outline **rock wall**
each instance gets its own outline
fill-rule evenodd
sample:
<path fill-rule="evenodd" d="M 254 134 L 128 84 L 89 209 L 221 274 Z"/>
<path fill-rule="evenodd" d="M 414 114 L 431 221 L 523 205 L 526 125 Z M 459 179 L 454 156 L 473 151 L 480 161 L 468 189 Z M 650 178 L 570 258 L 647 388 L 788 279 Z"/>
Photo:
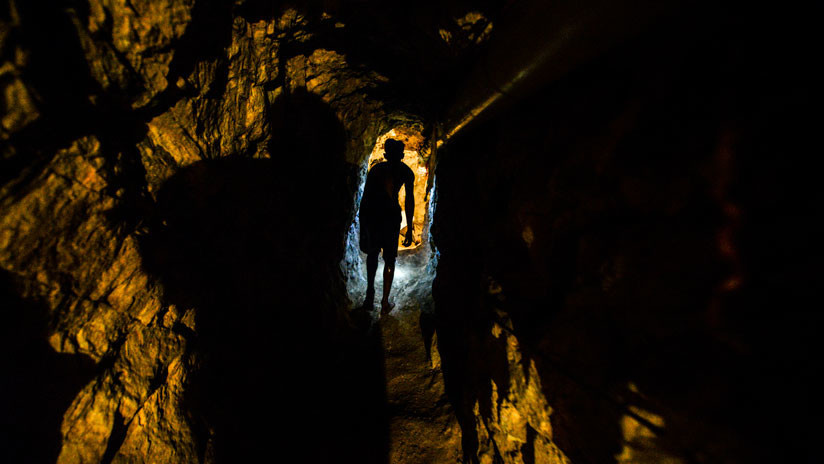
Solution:
<path fill-rule="evenodd" d="M 330 33 L 346 26 L 318 10 L 301 11 L 250 2 L 92 0 L 40 3 L 13 0 L 2 5 L 0 84 L 5 101 L 2 122 L 2 189 L 0 193 L 0 265 L 4 273 L 4 309 L 16 320 L 31 321 L 32 331 L 4 339 L 23 367 L 46 349 L 38 343 L 44 335 L 62 368 L 55 379 L 64 416 L 45 425 L 52 440 L 41 448 L 44 462 L 191 462 L 249 455 L 289 441 L 295 449 L 310 440 L 304 432 L 323 410 L 335 417 L 370 416 L 369 405 L 383 397 L 378 343 L 357 342 L 338 322 L 347 303 L 339 267 L 360 169 L 377 135 L 406 114 L 389 112 L 369 93 L 388 80 L 367 67 L 351 65 L 343 52 L 322 48 Z M 10 461 L 31 461 L 32 444 L 41 440 L 38 430 L 18 428 L 34 410 L 18 405 L 38 401 L 35 376 L 20 376 L 4 394 L 3 434 L 21 445 L 7 448 Z M 382 452 L 380 418 L 353 423 L 329 441 L 333 446 L 308 452 L 361 455 L 367 443 L 378 461 Z M 333 394 L 325 391 L 329 376 L 350 380 Z M 272 439 L 276 424 L 293 430 Z M 27 353 L 13 345 L 39 347 Z"/>
<path fill-rule="evenodd" d="M 433 236 L 441 254 L 433 291 L 438 319 L 438 341 L 447 388 L 462 427 L 465 461 L 486 463 L 727 462 L 804 461 L 811 458 L 814 433 L 802 425 L 817 411 L 814 352 L 820 347 L 814 328 L 821 324 L 821 314 L 803 302 L 813 296 L 815 268 L 811 256 L 815 178 L 805 167 L 813 143 L 808 94 L 813 87 L 805 55 L 812 29 L 792 13 L 746 14 L 720 9 L 712 20 L 694 13 L 670 19 L 642 35 L 459 134 L 440 150 Z M 755 25 L 771 24 L 779 33 L 766 35 Z"/>

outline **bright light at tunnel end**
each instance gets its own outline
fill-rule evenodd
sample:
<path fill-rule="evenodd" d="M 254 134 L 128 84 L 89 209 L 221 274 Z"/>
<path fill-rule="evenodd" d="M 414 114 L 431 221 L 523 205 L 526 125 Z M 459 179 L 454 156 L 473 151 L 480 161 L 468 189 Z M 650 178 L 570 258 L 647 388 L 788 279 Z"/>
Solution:
<path fill-rule="evenodd" d="M 416 191 L 416 201 L 419 194 L 423 212 L 416 207 L 416 224 L 418 217 L 428 218 L 415 233 L 420 245 L 412 248 L 399 247 L 390 299 L 395 303 L 397 310 L 405 310 L 431 308 L 431 289 L 437 261 L 437 252 L 429 241 L 429 228 L 434 209 L 434 197 L 435 189 L 433 181 L 431 190 L 425 193 Z M 360 305 L 365 298 L 366 286 L 366 255 L 359 250 L 359 224 L 356 216 L 347 236 L 345 257 L 341 264 L 346 276 L 347 291 L 353 305 Z M 369 167 L 376 162 L 376 158 L 382 159 L 382 140 L 390 136 L 417 142 L 409 147 L 422 149 L 423 138 L 417 130 L 413 136 L 408 129 L 397 130 L 393 129 L 378 141 L 371 157 L 365 161 L 362 171 L 361 181 L 356 197 L 356 209 L 360 201 Z M 425 157 L 413 168 L 417 178 L 423 179 L 418 188 L 425 188 L 429 171 Z M 381 259 L 375 278 L 376 297 L 380 299 L 383 285 L 383 263 Z M 415 150 L 404 150 L 409 152 L 410 158 L 419 156 Z"/>

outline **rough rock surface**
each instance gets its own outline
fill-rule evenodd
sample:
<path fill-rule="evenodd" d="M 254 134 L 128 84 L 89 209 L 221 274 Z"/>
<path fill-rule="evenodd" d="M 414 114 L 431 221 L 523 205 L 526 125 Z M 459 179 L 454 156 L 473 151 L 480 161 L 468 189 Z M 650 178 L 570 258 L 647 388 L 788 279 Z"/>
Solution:
<path fill-rule="evenodd" d="M 460 453 L 460 430 L 445 393 L 436 340 L 425 330 L 431 323 L 419 310 L 401 307 L 381 319 L 379 325 L 384 346 L 385 372 L 387 383 L 387 400 L 389 411 L 389 428 L 390 442 L 388 462 L 450 463 L 459 461 Z"/>
<path fill-rule="evenodd" d="M 287 169 L 307 172 L 315 162 L 312 140 L 338 139 L 335 127 L 308 127 L 316 116 L 303 110 L 310 103 L 338 119 L 343 144 L 338 175 L 343 184 L 328 186 L 341 204 L 327 227 L 332 238 L 319 268 L 333 284 L 322 294 L 326 321 L 347 304 L 335 291 L 343 237 L 349 221 L 359 168 L 379 133 L 405 114 L 384 112 L 382 102 L 367 93 L 388 79 L 361 65 L 353 66 L 342 52 L 325 48 L 315 32 L 345 27 L 326 16 L 275 7 L 261 13 L 255 2 L 131 1 L 93 0 L 44 5 L 14 0 L 3 5 L 0 45 L 4 53 L 0 71 L 4 107 L 2 125 L 3 184 L 0 196 L 0 263 L 15 293 L 45 305 L 48 342 L 55 353 L 87 357 L 96 365 L 93 377 L 77 387 L 70 405 L 65 405 L 58 447 L 46 462 L 208 462 L 220 452 L 187 403 L 193 373 L 209 371 L 201 347 L 209 342 L 198 325 L 212 323 L 191 300 L 179 299 L 163 274 L 146 259 L 160 259 L 146 251 L 156 244 L 159 230 L 153 222 L 170 203 L 162 194 L 172 182 L 209 197 L 210 162 L 223 159 L 257 159 Z M 181 225 L 193 241 L 211 243 L 196 230 Z M 222 170 L 247 169 L 230 160 Z M 277 195 L 301 195 L 299 186 Z M 8 428 L 25 412 L 15 409 Z M 22 300 L 7 310 L 24 311 Z M 202 212 L 194 202 L 184 210 Z M 12 456 L 25 461 L 26 449 Z M 65 42 L 55 48 L 51 38 Z M 297 240 L 292 233 L 280 240 Z"/>
<path fill-rule="evenodd" d="M 433 291 L 446 387 L 461 425 L 466 462 L 687 463 L 805 461 L 815 454 L 809 431 L 789 424 L 804 423 L 809 408 L 820 412 L 812 354 L 820 349 L 821 313 L 804 303 L 818 286 L 811 278 L 817 267 L 810 258 L 814 179 L 802 167 L 813 143 L 807 92 L 810 88 L 803 51 L 791 44 L 807 44 L 809 28 L 796 27 L 776 42 L 753 27 L 766 11 L 741 19 L 737 8 L 709 19 L 696 13 L 667 21 L 457 135 L 438 153 L 437 202 L 432 235 L 441 255 Z M 701 23 L 705 36 L 690 34 Z M 765 55 L 776 64 L 762 68 Z"/>

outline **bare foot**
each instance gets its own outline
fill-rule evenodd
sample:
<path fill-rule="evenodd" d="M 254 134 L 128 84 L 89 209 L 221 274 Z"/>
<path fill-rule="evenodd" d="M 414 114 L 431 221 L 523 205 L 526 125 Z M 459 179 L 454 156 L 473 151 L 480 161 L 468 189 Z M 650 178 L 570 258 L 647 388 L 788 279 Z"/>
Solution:
<path fill-rule="evenodd" d="M 361 306 L 362 309 L 364 309 L 368 311 L 372 311 L 374 303 L 374 298 L 375 294 L 373 290 L 373 292 L 369 292 L 367 291 L 365 299 L 362 305 Z"/>
<path fill-rule="evenodd" d="M 387 301 L 381 301 L 381 315 L 385 315 L 389 313 L 395 306 L 394 304 Z"/>

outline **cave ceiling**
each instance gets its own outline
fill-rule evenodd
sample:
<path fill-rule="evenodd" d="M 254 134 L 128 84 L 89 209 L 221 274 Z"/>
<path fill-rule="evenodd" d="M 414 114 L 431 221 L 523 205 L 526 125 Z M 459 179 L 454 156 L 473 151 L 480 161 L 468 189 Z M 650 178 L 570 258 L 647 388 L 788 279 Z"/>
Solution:
<path fill-rule="evenodd" d="M 505 5 L 504 1 L 469 2 L 460 0 L 415 3 L 412 7 L 404 3 L 367 0 L 351 2 L 309 2 L 299 5 L 258 0 L 247 0 L 236 3 L 234 14 L 251 22 L 279 17 L 283 11 L 293 8 L 306 18 L 305 30 L 287 42 L 283 55 L 286 60 L 294 56 L 309 54 L 316 49 L 330 50 L 345 56 L 350 65 L 386 77 L 385 84 L 370 90 L 371 96 L 399 109 L 422 116 L 438 117 L 450 102 L 458 86 L 480 54 L 494 29 L 494 23 Z"/>

